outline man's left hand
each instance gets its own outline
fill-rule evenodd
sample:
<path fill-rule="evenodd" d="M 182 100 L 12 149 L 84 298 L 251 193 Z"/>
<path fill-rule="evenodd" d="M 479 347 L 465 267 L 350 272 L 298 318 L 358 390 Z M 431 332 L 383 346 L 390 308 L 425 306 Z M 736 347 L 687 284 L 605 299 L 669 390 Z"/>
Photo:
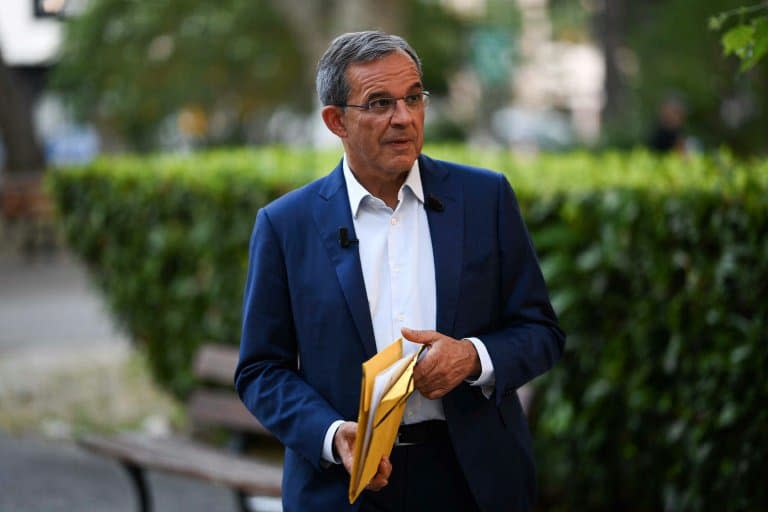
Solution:
<path fill-rule="evenodd" d="M 441 398 L 469 377 L 480 375 L 481 367 L 477 352 L 472 342 L 465 340 L 458 340 L 434 331 L 403 328 L 401 332 L 406 339 L 413 342 L 428 345 L 429 349 L 426 354 L 416 365 L 414 369 L 414 385 L 426 398 L 433 399 Z"/>

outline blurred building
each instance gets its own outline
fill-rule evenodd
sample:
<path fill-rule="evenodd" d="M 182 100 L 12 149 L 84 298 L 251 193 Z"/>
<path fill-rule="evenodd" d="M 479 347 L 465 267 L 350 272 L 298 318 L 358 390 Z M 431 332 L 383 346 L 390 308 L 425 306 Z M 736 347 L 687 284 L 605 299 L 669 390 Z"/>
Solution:
<path fill-rule="evenodd" d="M 603 57 L 599 48 L 592 44 L 557 41 L 553 39 L 547 0 L 516 0 L 521 19 L 518 43 L 518 62 L 509 79 L 512 90 L 510 105 L 494 113 L 493 125 L 497 135 L 513 147 L 524 149 L 555 149 L 578 145 L 592 145 L 599 139 L 601 112 L 604 101 L 603 87 L 605 74 Z"/>
<path fill-rule="evenodd" d="M 75 15 L 85 7 L 87 0 L 3 0 L 0 4 L 0 54 L 22 99 L 32 106 L 33 124 L 49 164 L 62 164 L 88 161 L 98 152 L 99 144 L 98 135 L 94 129 L 74 122 L 57 96 L 46 90 L 46 83 L 51 69 L 55 64 L 62 41 L 62 20 L 67 16 Z"/>
<path fill-rule="evenodd" d="M 446 97 L 433 96 L 427 118 L 427 132 L 438 136 L 445 135 L 437 127 L 451 126 L 461 133 L 451 135 L 465 138 L 474 145 L 502 145 L 519 150 L 555 150 L 597 143 L 601 128 L 601 113 L 604 103 L 604 57 L 599 47 L 589 42 L 581 43 L 558 41 L 553 38 L 548 0 L 440 0 L 441 4 L 470 22 L 473 27 L 469 33 L 467 63 L 448 78 L 448 92 Z M 284 143 L 304 143 L 325 147 L 338 145 L 336 138 L 329 133 L 321 121 L 318 103 L 315 110 L 309 117 L 280 108 L 276 109 L 268 125 L 268 140 Z M 519 15 L 519 25 L 499 22 Z"/>
<path fill-rule="evenodd" d="M 519 0 L 503 2 L 491 0 L 442 0 L 444 4 L 469 17 L 490 20 L 504 16 L 503 10 L 516 10 L 520 21 L 514 26 L 503 27 L 486 22 L 479 25 L 471 42 L 475 44 L 473 62 L 452 79 L 448 108 L 461 124 L 474 126 L 474 132 L 469 134 L 470 141 L 481 143 L 499 143 L 518 150 L 562 149 L 578 145 L 594 145 L 599 139 L 601 128 L 601 113 L 605 100 L 604 88 L 605 72 L 604 57 L 600 48 L 593 43 L 559 41 L 554 38 L 548 0 Z M 487 117 L 486 124 L 476 119 L 478 115 Z"/>
<path fill-rule="evenodd" d="M 475 142 L 490 142 L 518 149 L 559 149 L 596 142 L 600 132 L 600 115 L 604 101 L 604 61 L 601 51 L 594 44 L 557 41 L 552 34 L 548 0 L 440 0 L 441 4 L 470 22 L 470 54 L 465 65 L 450 78 L 447 97 L 435 97 L 427 120 L 460 128 L 459 136 Z M 49 71 L 55 64 L 62 40 L 62 19 L 79 13 L 89 0 L 0 0 L 0 51 L 34 105 L 35 124 L 48 161 L 55 164 L 88 160 L 102 147 L 113 144 L 103 133 L 100 138 L 94 129 L 74 124 L 59 98 L 44 89 Z M 295 144 L 337 145 L 338 141 L 328 134 L 316 112 L 309 118 L 284 106 L 276 106 L 259 141 Z M 218 125 L 227 126 L 226 112 L 214 112 L 209 119 L 192 107 L 181 110 L 159 126 L 159 148 L 173 151 L 196 149 L 205 138 L 199 134 L 213 133 Z M 520 20 L 510 24 L 497 23 L 499 18 Z M 351 6 L 355 0 L 345 0 Z"/>

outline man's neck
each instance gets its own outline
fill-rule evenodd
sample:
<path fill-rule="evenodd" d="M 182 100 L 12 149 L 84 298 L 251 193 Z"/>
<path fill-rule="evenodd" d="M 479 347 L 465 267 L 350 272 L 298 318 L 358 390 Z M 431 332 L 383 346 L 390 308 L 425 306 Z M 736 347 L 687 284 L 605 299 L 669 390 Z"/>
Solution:
<path fill-rule="evenodd" d="M 371 173 L 361 173 L 356 170 L 351 162 L 348 162 L 350 170 L 357 181 L 372 195 L 382 200 L 388 206 L 394 210 L 398 202 L 398 195 L 401 188 L 407 179 L 410 169 L 398 173 L 394 172 L 383 176 Z"/>
<path fill-rule="evenodd" d="M 392 209 L 396 208 L 398 201 L 398 196 L 400 189 L 407 178 L 408 170 L 397 176 L 392 180 L 385 180 L 377 179 L 364 181 L 361 176 L 352 171 L 354 176 L 372 195 L 380 199 Z"/>

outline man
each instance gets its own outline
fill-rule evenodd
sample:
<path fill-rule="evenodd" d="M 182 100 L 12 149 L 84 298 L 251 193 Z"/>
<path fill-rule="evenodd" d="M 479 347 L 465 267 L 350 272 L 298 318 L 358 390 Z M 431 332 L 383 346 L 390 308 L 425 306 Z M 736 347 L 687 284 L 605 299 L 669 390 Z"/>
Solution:
<path fill-rule="evenodd" d="M 246 407 L 286 446 L 282 500 L 286 511 L 521 511 L 530 509 L 535 493 L 531 440 L 515 389 L 549 369 L 562 353 L 564 338 L 549 302 L 543 279 L 515 198 L 505 178 L 499 174 L 435 160 L 421 154 L 426 100 L 419 57 L 403 39 L 378 32 L 359 32 L 336 37 L 320 61 L 316 80 L 326 126 L 343 141 L 344 159 L 328 176 L 282 197 L 259 211 L 251 242 L 250 265 L 245 294 L 243 334 L 235 384 Z M 361 382 L 361 364 L 402 335 L 409 353 L 425 343 L 429 348 L 413 372 L 416 391 L 408 401 L 398 441 L 359 500 L 351 506 L 347 498 Z"/>

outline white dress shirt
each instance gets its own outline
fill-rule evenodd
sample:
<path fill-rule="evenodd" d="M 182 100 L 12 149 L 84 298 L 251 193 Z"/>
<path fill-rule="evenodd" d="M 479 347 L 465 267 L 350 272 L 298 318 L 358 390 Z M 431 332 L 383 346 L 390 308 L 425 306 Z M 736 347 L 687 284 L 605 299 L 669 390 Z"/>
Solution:
<path fill-rule="evenodd" d="M 371 317 L 377 350 L 382 350 L 401 336 L 401 328 L 406 327 L 419 330 L 436 330 L 436 284 L 433 251 L 418 162 L 416 160 L 398 194 L 398 203 L 394 211 L 380 199 L 370 194 L 357 180 L 348 165 L 345 154 L 343 169 L 358 246 L 361 265 Z M 445 418 L 441 399 L 429 400 L 416 390 L 407 401 L 402 423 L 407 424 Z M 478 338 L 468 338 L 476 348 L 482 368 L 480 377 L 475 381 L 468 381 L 471 385 L 482 386 L 483 395 L 490 397 L 495 379 L 492 362 L 483 343 Z M 332 451 L 335 432 L 343 421 L 339 420 L 330 425 L 324 440 L 323 459 L 335 462 Z M 403 339 L 404 356 L 414 352 L 422 345 Z"/>

